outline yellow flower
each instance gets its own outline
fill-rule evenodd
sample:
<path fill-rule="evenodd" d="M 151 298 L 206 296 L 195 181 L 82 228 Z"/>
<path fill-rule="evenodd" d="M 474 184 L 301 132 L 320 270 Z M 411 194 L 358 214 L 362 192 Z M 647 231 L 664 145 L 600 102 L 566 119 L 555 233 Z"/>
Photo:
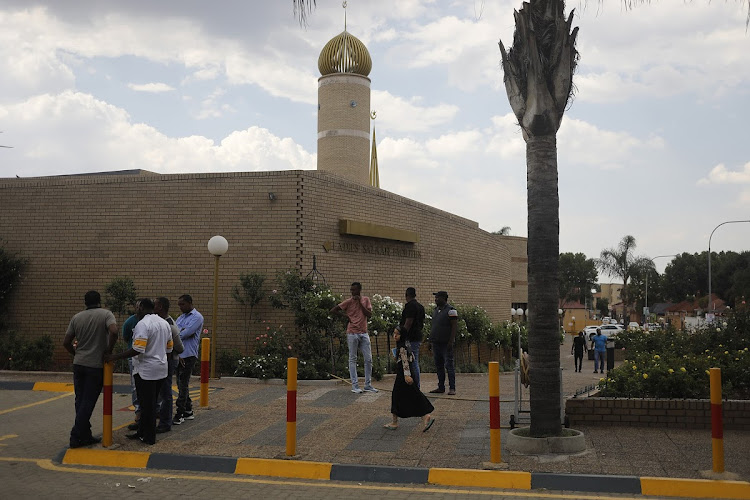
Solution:
<path fill-rule="evenodd" d="M 660 359 L 660 356 L 657 354 L 653 356 L 653 359 L 657 360 Z"/>
<path fill-rule="evenodd" d="M 686 371 L 685 367 L 681 367 L 680 370 L 681 372 L 685 373 Z"/>
<path fill-rule="evenodd" d="M 637 366 L 634 364 L 632 367 L 632 368 L 634 371 L 637 370 Z"/>
<path fill-rule="evenodd" d="M 705 373 L 708 375 L 710 375 L 710 371 L 709 370 L 705 370 Z"/>
<path fill-rule="evenodd" d="M 728 351 L 724 351 L 724 354 L 728 354 Z"/>
<path fill-rule="evenodd" d="M 600 378 L 599 381 L 601 383 L 605 382 L 605 378 Z"/>
<path fill-rule="evenodd" d="M 647 373 L 643 373 L 643 378 L 646 379 L 648 378 L 648 374 Z"/>
<path fill-rule="evenodd" d="M 673 372 L 674 374 L 674 370 L 670 368 L 668 371 L 668 373 L 672 374 Z"/>

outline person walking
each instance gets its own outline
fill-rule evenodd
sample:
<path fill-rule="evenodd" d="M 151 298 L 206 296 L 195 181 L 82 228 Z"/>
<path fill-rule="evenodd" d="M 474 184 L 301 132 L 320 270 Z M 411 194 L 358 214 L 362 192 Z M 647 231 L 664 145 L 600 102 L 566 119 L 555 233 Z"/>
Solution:
<path fill-rule="evenodd" d="M 179 362 L 176 367 L 176 374 L 178 389 L 178 395 L 176 403 L 176 411 L 172 423 L 179 426 L 186 420 L 193 420 L 194 416 L 191 399 L 189 393 L 189 384 L 191 375 L 198 358 L 200 337 L 204 322 L 203 316 L 193 306 L 193 298 L 188 294 L 184 294 L 178 298 L 178 307 L 182 313 L 175 322 L 180 330 L 180 335 L 184 348 L 183 352 L 179 356 Z"/>
<path fill-rule="evenodd" d="M 409 344 L 409 348 L 414 358 L 412 376 L 414 380 L 416 387 L 420 389 L 420 376 L 419 353 L 422 340 L 425 315 L 425 310 L 421 303 L 416 300 L 416 291 L 414 287 L 408 287 L 405 294 L 406 302 L 403 309 L 399 326 L 401 326 L 405 337 Z"/>
<path fill-rule="evenodd" d="M 349 369 L 353 393 L 360 393 L 364 391 L 359 386 L 357 371 L 357 354 L 358 350 L 362 352 L 364 359 L 365 382 L 364 387 L 365 392 L 378 392 L 371 384 L 372 362 L 371 344 L 367 328 L 367 320 L 372 316 L 372 306 L 369 298 L 361 295 L 362 285 L 358 282 L 353 282 L 350 287 L 351 297 L 330 309 L 330 313 L 339 316 L 346 316 L 349 321 L 347 328 L 347 341 L 349 352 Z"/>
<path fill-rule="evenodd" d="M 184 347 L 180 337 L 180 333 L 179 328 L 168 313 L 170 305 L 170 301 L 165 297 L 160 297 L 154 300 L 154 313 L 169 323 L 171 332 L 171 337 L 173 345 L 172 349 L 172 353 L 167 355 L 168 370 L 167 375 L 160 388 L 157 401 L 159 423 L 156 428 L 156 433 L 162 433 L 170 431 L 173 421 L 173 392 L 172 387 L 174 370 L 179 360 L 179 355 L 184 351 Z"/>
<path fill-rule="evenodd" d="M 447 303 L 448 293 L 444 291 L 434 292 L 436 306 L 432 318 L 430 338 L 438 380 L 438 387 L 429 393 L 445 393 L 445 373 L 447 370 L 449 385 L 449 395 L 456 395 L 454 356 L 454 346 L 456 337 L 458 313 L 455 309 Z"/>
<path fill-rule="evenodd" d="M 593 338 L 591 348 L 594 349 L 595 361 L 593 373 L 604 373 L 604 365 L 606 357 L 606 352 L 607 336 L 602 333 L 600 328 L 597 328 L 597 333 Z M 597 372 L 597 365 L 599 369 Z"/>
<path fill-rule="evenodd" d="M 74 315 L 69 324 L 63 343 L 64 348 L 73 356 L 73 382 L 75 394 L 75 423 L 70 433 L 69 444 L 70 448 L 76 448 L 101 442 L 101 438 L 92 436 L 90 419 L 103 387 L 103 365 L 106 355 L 112 352 L 118 336 L 118 330 L 114 313 L 101 307 L 101 296 L 96 290 L 90 290 L 84 295 L 85 310 Z"/>
<path fill-rule="evenodd" d="M 398 325 L 394 330 L 393 337 L 396 342 L 396 377 L 392 391 L 391 408 L 392 422 L 383 426 L 387 429 L 396 430 L 399 424 L 398 418 L 422 417 L 422 431 L 427 432 L 436 420 L 430 415 L 435 409 L 429 400 L 419 389 L 413 376 L 414 357 L 410 351 L 409 344 L 405 337 L 406 331 L 403 326 Z"/>
<path fill-rule="evenodd" d="M 125 358 L 133 358 L 134 374 L 138 396 L 141 407 L 141 416 L 137 432 L 125 435 L 130 439 L 137 439 L 146 444 L 152 445 L 156 443 L 156 407 L 159 390 L 167 376 L 168 368 L 167 358 L 172 351 L 173 346 L 170 326 L 166 321 L 154 313 L 154 302 L 150 299 L 144 298 L 139 301 L 136 311 L 139 321 L 134 330 L 133 345 L 130 349 L 115 355 L 107 355 L 107 362 Z"/>
<path fill-rule="evenodd" d="M 578 335 L 573 340 L 573 344 L 571 348 L 571 352 L 574 356 L 574 367 L 576 372 L 581 372 L 584 352 L 587 352 L 586 341 L 585 336 L 583 331 L 580 331 Z"/>

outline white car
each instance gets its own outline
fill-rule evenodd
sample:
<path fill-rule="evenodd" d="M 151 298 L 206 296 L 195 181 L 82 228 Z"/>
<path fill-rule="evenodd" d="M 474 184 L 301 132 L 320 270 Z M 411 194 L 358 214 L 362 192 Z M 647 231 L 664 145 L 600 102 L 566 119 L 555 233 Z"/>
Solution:
<path fill-rule="evenodd" d="M 640 325 L 636 322 L 632 321 L 628 324 L 628 330 L 631 331 L 637 330 L 640 329 Z"/>
<path fill-rule="evenodd" d="M 618 333 L 623 332 L 623 328 L 619 325 L 613 324 L 608 325 L 601 325 L 600 328 L 603 335 L 604 333 L 608 337 L 614 339 Z"/>
<path fill-rule="evenodd" d="M 600 326 L 593 325 L 589 325 L 591 326 L 586 326 L 584 329 L 584 336 L 590 341 L 594 335 L 596 335 L 598 327 Z"/>

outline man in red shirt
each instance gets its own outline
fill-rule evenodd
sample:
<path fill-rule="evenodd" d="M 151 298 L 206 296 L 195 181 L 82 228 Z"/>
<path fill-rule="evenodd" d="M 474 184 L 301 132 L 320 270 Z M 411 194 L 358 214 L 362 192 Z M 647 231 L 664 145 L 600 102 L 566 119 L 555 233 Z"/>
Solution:
<path fill-rule="evenodd" d="M 369 298 L 361 295 L 362 284 L 355 282 L 350 286 L 351 297 L 330 309 L 331 314 L 347 316 L 349 321 L 347 328 L 347 340 L 349 351 L 349 369 L 353 393 L 360 393 L 364 391 L 359 386 L 357 372 L 357 351 L 361 350 L 364 358 L 365 378 L 364 392 L 378 392 L 371 384 L 372 364 L 371 344 L 367 329 L 367 320 L 372 314 L 372 306 Z"/>

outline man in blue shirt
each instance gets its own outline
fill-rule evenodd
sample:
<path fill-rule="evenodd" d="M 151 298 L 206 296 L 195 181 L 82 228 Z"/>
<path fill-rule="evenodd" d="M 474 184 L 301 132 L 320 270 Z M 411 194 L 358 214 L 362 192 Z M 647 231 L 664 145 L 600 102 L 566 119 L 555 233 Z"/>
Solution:
<path fill-rule="evenodd" d="M 599 372 L 604 373 L 604 364 L 606 357 L 606 352 L 607 336 L 601 333 L 601 329 L 597 328 L 597 333 L 592 340 L 592 348 L 594 349 L 595 357 L 594 374 Z M 599 367 L 599 371 L 597 371 L 597 366 Z"/>
<path fill-rule="evenodd" d="M 204 318 L 193 306 L 192 296 L 186 294 L 179 297 L 178 306 L 183 314 L 178 317 L 176 323 L 180 330 L 180 337 L 185 348 L 179 357 L 179 362 L 176 368 L 176 374 L 178 389 L 178 395 L 176 403 L 176 412 L 172 423 L 179 426 L 186 420 L 193 420 L 194 416 L 191 399 L 189 395 L 189 383 L 193 368 L 197 362 L 200 342 L 200 336 L 203 328 Z"/>

